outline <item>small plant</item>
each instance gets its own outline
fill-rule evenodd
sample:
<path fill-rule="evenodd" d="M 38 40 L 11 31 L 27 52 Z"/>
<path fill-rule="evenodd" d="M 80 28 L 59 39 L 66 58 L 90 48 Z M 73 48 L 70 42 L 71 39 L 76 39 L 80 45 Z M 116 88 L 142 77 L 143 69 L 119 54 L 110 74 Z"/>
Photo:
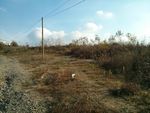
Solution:
<path fill-rule="evenodd" d="M 120 88 L 110 89 L 109 91 L 110 95 L 115 96 L 113 97 L 118 97 L 131 96 L 135 95 L 140 89 L 136 84 L 130 83 L 125 83 L 127 84 L 123 84 Z"/>
<path fill-rule="evenodd" d="M 53 84 L 57 81 L 57 77 L 58 77 L 57 73 L 48 73 L 43 75 L 41 76 L 43 77 L 41 77 L 44 84 L 47 85 Z"/>

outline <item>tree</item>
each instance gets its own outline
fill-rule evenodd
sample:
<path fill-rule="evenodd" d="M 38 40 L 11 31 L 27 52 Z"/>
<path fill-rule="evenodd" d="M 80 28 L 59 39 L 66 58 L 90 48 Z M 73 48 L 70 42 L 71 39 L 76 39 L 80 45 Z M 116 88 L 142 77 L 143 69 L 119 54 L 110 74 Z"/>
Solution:
<path fill-rule="evenodd" d="M 122 31 L 120 30 L 118 30 L 115 35 L 115 38 L 116 36 L 119 40 L 119 42 L 122 42 L 122 39 L 121 39 L 123 35 Z"/>
<path fill-rule="evenodd" d="M 119 29 L 116 33 L 116 37 L 117 36 L 119 37 L 123 35 L 122 31 L 120 30 Z"/>
<path fill-rule="evenodd" d="M 115 43 L 116 41 L 115 36 L 111 35 L 108 40 L 110 44 L 111 43 Z"/>
<path fill-rule="evenodd" d="M 131 34 L 132 33 L 127 33 L 126 36 L 127 36 L 129 40 L 129 44 L 130 43 L 134 45 L 137 43 L 136 38 L 137 37 Z"/>
<path fill-rule="evenodd" d="M 78 45 L 87 45 L 89 42 L 87 37 L 82 37 L 78 39 L 72 41 L 73 44 Z"/>
<path fill-rule="evenodd" d="M 99 35 L 96 35 L 95 37 L 95 41 L 99 44 L 100 43 L 100 39 Z"/>
<path fill-rule="evenodd" d="M 9 44 L 14 47 L 18 47 L 18 43 L 14 41 L 13 41 Z"/>
<path fill-rule="evenodd" d="M 0 42 L 0 49 L 3 49 L 6 45 L 2 42 Z"/>

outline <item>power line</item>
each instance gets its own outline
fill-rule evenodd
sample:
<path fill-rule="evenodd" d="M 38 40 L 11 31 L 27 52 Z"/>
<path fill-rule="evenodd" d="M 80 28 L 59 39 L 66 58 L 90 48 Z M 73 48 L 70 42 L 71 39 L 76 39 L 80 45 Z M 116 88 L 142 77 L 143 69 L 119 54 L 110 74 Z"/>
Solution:
<path fill-rule="evenodd" d="M 72 0 L 66 0 L 66 1 L 62 3 L 52 10 L 50 10 L 47 14 L 43 16 L 44 18 L 51 14 L 52 13 L 56 12 L 58 10 L 63 6 L 67 4 L 67 3 L 71 1 Z"/>
<path fill-rule="evenodd" d="M 40 19 L 39 18 L 36 22 L 29 27 L 28 28 L 28 29 L 23 32 L 20 32 L 14 35 L 13 37 L 15 38 L 19 35 L 21 34 L 25 34 L 29 32 L 28 31 L 32 28 L 38 23 L 42 20 Z M 57 7 L 49 12 L 44 16 L 42 17 L 45 17 L 49 15 L 51 13 L 53 13 L 63 6 L 65 5 L 70 1 L 72 0 L 66 0 L 66 1 L 62 3 Z"/>
<path fill-rule="evenodd" d="M 52 10 L 42 17 L 45 17 L 45 18 L 48 17 L 48 15 L 50 15 L 50 17 L 52 17 L 58 15 L 58 14 L 62 13 L 68 10 L 73 8 L 74 7 L 78 6 L 80 4 L 86 1 L 86 0 L 82 0 L 68 7 L 61 10 L 60 11 L 56 11 L 59 10 L 62 6 L 66 5 L 67 3 L 70 2 L 71 0 L 67 0 L 59 5 L 59 6 Z M 29 26 L 27 30 L 23 32 L 22 33 L 21 32 L 16 34 L 16 35 L 14 35 L 14 37 L 17 37 L 19 34 L 27 34 L 30 31 L 31 28 L 33 28 L 35 25 L 41 21 L 41 19 L 38 19 L 35 23 L 30 26 L 30 27 Z M 51 14 L 51 15 L 50 14 Z"/>
<path fill-rule="evenodd" d="M 86 0 L 82 0 L 70 6 L 55 13 L 50 16 L 51 17 L 57 15 L 66 11 L 80 4 Z M 30 29 L 34 27 L 35 25 L 41 21 L 41 19 L 39 19 L 39 20 L 34 23 L 34 24 L 30 26 Z M 72 0 L 67 0 L 66 2 L 61 4 L 62 5 L 63 4 L 64 5 L 68 3 L 68 2 Z M 59 9 L 60 8 L 60 4 L 59 7 L 58 7 L 51 11 L 51 12 L 54 11 L 55 9 L 55 11 Z M 42 17 L 45 17 L 49 15 L 50 13 L 50 12 L 48 13 L 44 16 Z M 24 32 L 22 33 L 25 34 L 29 31 L 29 30 L 29 29 Z"/>
<path fill-rule="evenodd" d="M 87 0 L 82 0 L 70 6 L 59 11 L 55 13 L 50 16 L 51 17 L 55 16 L 68 10 L 73 8 L 73 7 L 77 6 L 82 3 L 86 1 Z"/>

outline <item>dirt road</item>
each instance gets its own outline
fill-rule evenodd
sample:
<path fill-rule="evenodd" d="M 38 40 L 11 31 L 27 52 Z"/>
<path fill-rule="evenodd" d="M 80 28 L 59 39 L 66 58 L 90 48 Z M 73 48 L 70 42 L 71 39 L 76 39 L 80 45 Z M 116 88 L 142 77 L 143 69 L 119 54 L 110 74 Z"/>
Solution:
<path fill-rule="evenodd" d="M 3 56 L 0 56 L 0 113 L 41 113 L 45 112 L 45 110 L 44 105 L 40 103 L 41 102 L 30 97 L 30 92 L 26 93 L 23 89 L 22 91 L 22 86 L 28 82 L 28 83 L 31 82 L 29 76 L 27 76 L 29 73 L 22 69 L 18 62 L 14 59 L 10 59 Z"/>

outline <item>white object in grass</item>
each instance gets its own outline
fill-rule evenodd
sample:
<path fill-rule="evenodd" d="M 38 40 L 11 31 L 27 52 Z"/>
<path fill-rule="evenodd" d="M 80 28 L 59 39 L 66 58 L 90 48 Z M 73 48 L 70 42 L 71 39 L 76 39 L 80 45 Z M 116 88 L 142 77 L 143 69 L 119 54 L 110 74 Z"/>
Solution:
<path fill-rule="evenodd" d="M 71 78 L 72 76 L 72 79 L 75 79 L 75 74 L 72 74 Z"/>
<path fill-rule="evenodd" d="M 43 75 L 42 74 L 41 79 L 44 79 L 46 77 Z"/>

